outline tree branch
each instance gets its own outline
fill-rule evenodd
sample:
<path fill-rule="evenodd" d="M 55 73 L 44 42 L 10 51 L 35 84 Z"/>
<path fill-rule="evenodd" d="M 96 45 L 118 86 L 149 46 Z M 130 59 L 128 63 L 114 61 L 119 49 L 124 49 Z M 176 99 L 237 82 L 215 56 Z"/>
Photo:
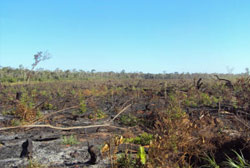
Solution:
<path fill-rule="evenodd" d="M 45 127 L 59 130 L 66 130 L 81 129 L 87 128 L 102 127 L 112 127 L 122 129 L 127 129 L 125 128 L 119 127 L 110 125 L 110 124 L 95 125 L 83 126 L 66 127 L 61 127 L 53 126 L 49 124 L 45 124 L 47 125 L 26 125 L 18 126 L 6 127 L 0 128 L 0 131 L 3 131 L 11 129 L 24 128 L 47 128 Z"/>

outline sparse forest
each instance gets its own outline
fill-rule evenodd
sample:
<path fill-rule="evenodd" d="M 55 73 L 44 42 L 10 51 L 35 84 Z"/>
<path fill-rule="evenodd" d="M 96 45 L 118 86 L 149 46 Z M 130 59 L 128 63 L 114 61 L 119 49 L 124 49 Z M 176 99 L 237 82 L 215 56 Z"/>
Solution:
<path fill-rule="evenodd" d="M 114 71 L 106 72 L 96 72 L 94 69 L 90 71 L 76 70 L 61 70 L 58 68 L 53 71 L 40 68 L 36 70 L 32 69 L 32 70 L 25 68 L 20 64 L 19 68 L 4 67 L 0 67 L 0 82 L 12 83 L 23 82 L 27 81 L 27 78 L 30 74 L 30 81 L 34 81 L 38 82 L 47 81 L 79 80 L 100 79 L 185 79 L 190 80 L 202 78 L 205 79 L 210 79 L 215 78 L 216 73 L 212 74 L 202 73 L 177 73 L 179 72 L 171 73 L 164 73 L 154 74 L 138 72 L 134 72 L 126 73 L 124 69 L 120 72 L 112 72 Z M 231 80 L 242 77 L 246 77 L 250 74 L 246 67 L 246 72 L 239 74 L 218 74 L 221 78 L 225 78 Z"/>

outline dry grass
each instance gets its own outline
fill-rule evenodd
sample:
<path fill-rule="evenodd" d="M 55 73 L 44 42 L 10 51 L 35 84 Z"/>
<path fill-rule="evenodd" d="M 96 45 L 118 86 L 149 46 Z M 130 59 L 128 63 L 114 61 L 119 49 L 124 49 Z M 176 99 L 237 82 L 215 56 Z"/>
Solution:
<path fill-rule="evenodd" d="M 23 104 L 19 103 L 16 108 L 15 115 L 17 117 L 21 119 L 19 120 L 26 122 L 30 122 L 35 120 L 37 115 L 37 110 L 33 108 L 30 108 L 30 107 Z"/>

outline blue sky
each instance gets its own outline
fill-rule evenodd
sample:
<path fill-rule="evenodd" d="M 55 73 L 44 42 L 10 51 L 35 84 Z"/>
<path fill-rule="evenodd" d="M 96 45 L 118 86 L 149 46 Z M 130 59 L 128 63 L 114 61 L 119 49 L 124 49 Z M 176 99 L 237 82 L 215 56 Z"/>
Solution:
<path fill-rule="evenodd" d="M 118 72 L 124 69 L 128 72 L 149 72 L 153 73 L 172 72 L 188 72 L 227 73 L 227 68 L 234 68 L 234 73 L 244 72 L 246 67 L 250 68 L 250 0 L 244 0 L 0 0 L 0 66 L 18 67 L 21 63 L 24 67 L 30 68 L 33 61 L 33 56 L 36 52 L 49 50 L 53 58 L 42 63 L 37 67 L 53 70 L 57 68 L 64 69 L 81 69 L 87 71 L 94 69 L 98 71 L 113 71 Z"/>

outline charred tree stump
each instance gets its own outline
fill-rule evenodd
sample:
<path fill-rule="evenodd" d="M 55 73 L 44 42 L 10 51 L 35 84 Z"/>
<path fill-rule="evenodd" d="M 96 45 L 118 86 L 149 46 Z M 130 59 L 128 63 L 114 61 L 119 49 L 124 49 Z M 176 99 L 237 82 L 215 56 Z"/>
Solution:
<path fill-rule="evenodd" d="M 31 159 L 32 158 L 33 144 L 31 139 L 27 139 L 22 145 L 22 151 L 20 156 L 21 158 L 28 157 L 26 158 Z"/>
<path fill-rule="evenodd" d="M 16 95 L 16 100 L 20 100 L 22 96 L 22 92 L 17 92 Z"/>
<path fill-rule="evenodd" d="M 93 145 L 89 145 L 89 142 L 88 145 L 88 153 L 90 154 L 90 158 L 89 161 L 86 162 L 86 164 L 90 164 L 93 165 L 97 163 L 98 161 L 98 157 L 100 152 L 98 148 Z"/>
<path fill-rule="evenodd" d="M 201 79 L 200 77 L 196 84 L 196 89 L 199 90 L 203 84 L 204 83 L 200 81 L 202 81 L 202 77 Z"/>

